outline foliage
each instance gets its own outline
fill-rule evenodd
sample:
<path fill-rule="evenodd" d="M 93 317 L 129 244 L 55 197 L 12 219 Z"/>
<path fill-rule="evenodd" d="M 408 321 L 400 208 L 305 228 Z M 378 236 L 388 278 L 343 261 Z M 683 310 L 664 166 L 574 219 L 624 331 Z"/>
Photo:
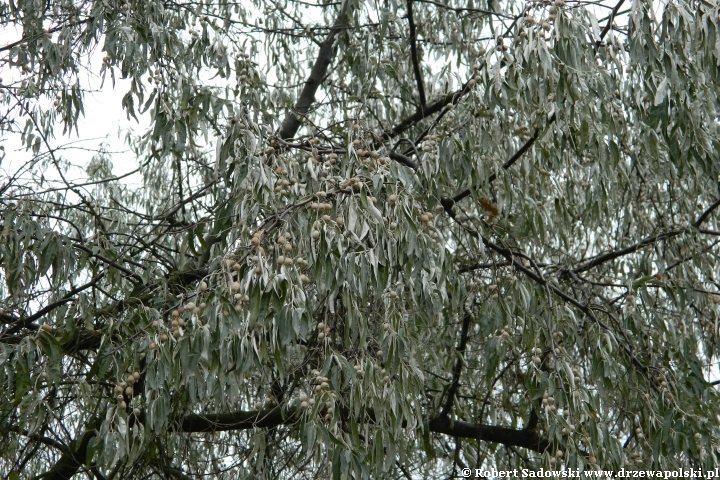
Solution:
<path fill-rule="evenodd" d="M 718 354 L 719 135 L 717 122 L 720 52 L 718 8 L 705 0 L 612 3 L 431 0 L 308 3 L 283 0 L 245 2 L 13 0 L 0 6 L 5 38 L 16 38 L 2 47 L 1 128 L 5 139 L 20 138 L 33 157 L 0 184 L 0 295 L 0 476 L 53 479 L 90 478 L 437 478 L 458 475 L 462 468 L 709 469 L 718 465 L 720 403 L 713 380 Z M 129 118 L 151 118 L 146 135 L 128 138 L 139 165 L 129 178 L 113 175 L 113 154 L 102 150 L 82 171 L 55 145 L 58 138 L 77 131 L 87 91 L 83 79 L 96 51 L 105 55 L 98 73 L 109 89 L 122 77 L 129 88 L 120 101 Z"/>

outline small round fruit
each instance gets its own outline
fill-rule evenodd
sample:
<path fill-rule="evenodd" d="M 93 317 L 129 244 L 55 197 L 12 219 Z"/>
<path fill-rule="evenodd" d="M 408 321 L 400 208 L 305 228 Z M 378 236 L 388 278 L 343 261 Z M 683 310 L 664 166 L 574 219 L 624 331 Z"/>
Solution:
<path fill-rule="evenodd" d="M 428 223 L 430 220 L 429 216 L 427 214 L 424 214 L 420 215 L 420 221 L 424 223 Z"/>
<path fill-rule="evenodd" d="M 157 328 L 159 326 L 159 322 L 158 320 L 154 320 L 152 323 L 152 327 Z"/>
<path fill-rule="evenodd" d="M 261 410 L 263 406 L 262 402 L 259 401 L 254 404 L 254 408 L 257 410 Z"/>
<path fill-rule="evenodd" d="M 138 371 L 134 371 L 136 372 L 133 372 L 133 377 L 134 375 L 135 381 L 136 381 L 140 379 L 140 373 Z"/>
<path fill-rule="evenodd" d="M 118 404 L 118 409 L 122 411 L 126 410 L 127 409 L 127 405 L 126 402 L 122 401 L 121 400 Z"/>
<path fill-rule="evenodd" d="M 388 331 L 390 328 L 390 324 L 388 323 L 384 323 L 383 325 L 383 329 L 386 331 Z"/>
<path fill-rule="evenodd" d="M 593 455 L 592 455 L 588 458 L 588 462 L 591 464 L 595 464 L 596 462 L 597 461 L 595 456 Z"/>
<path fill-rule="evenodd" d="M 42 326 L 42 330 L 46 332 L 48 332 L 52 331 L 52 327 L 51 326 L 47 324 L 43 324 Z"/>
<path fill-rule="evenodd" d="M 305 409 L 308 408 L 308 402 L 306 401 L 302 401 L 300 405 L 301 407 L 301 408 Z"/>
<path fill-rule="evenodd" d="M 320 322 L 319 324 L 318 322 L 317 329 L 320 330 L 324 330 L 325 326 L 326 325 L 322 322 Z M 319 375 L 319 371 L 317 374 Z"/>
<path fill-rule="evenodd" d="M 300 398 L 301 402 L 302 400 L 303 402 L 308 400 L 308 398 L 307 394 L 303 393 L 304 394 L 301 394 L 299 398 Z"/>
<path fill-rule="evenodd" d="M 322 332 L 318 334 L 318 340 L 323 341 L 325 338 L 325 334 Z"/>
<path fill-rule="evenodd" d="M 133 374 L 131 374 L 127 376 L 126 380 L 127 384 L 132 385 L 135 381 L 136 380 Z"/>
<path fill-rule="evenodd" d="M 114 388 L 114 393 L 116 396 L 121 395 L 122 395 L 123 389 L 123 387 L 119 385 L 116 385 Z"/>
<path fill-rule="evenodd" d="M 160 335 L 160 341 L 164 343 L 169 339 L 167 338 L 169 338 L 167 334 L 164 333 Z"/>
<path fill-rule="evenodd" d="M 139 407 L 138 409 L 137 407 L 133 409 L 133 413 L 135 417 L 139 417 L 141 415 L 141 411 Z"/>
<path fill-rule="evenodd" d="M 395 203 L 397 201 L 398 197 L 396 194 L 392 194 L 389 196 L 389 200 L 391 203 Z"/>
<path fill-rule="evenodd" d="M 201 281 L 198 287 L 198 289 L 200 292 L 204 292 L 208 290 L 208 286 L 206 282 L 205 281 Z"/>
<path fill-rule="evenodd" d="M 287 241 L 285 237 L 283 236 L 279 236 L 276 240 L 277 243 L 281 245 L 284 245 L 286 242 Z"/>
<path fill-rule="evenodd" d="M 129 386 L 125 389 L 125 395 L 129 397 L 132 397 L 133 393 L 133 388 Z"/>
<path fill-rule="evenodd" d="M 312 239 L 314 239 L 316 240 L 320 238 L 320 232 L 317 230 L 313 230 L 311 234 Z"/>
<path fill-rule="evenodd" d="M 390 290 L 389 292 L 389 296 L 394 299 L 395 298 L 399 297 L 398 296 L 397 292 L 393 291 L 395 290 Z"/>
<path fill-rule="evenodd" d="M 241 286 L 239 282 L 235 281 L 231 283 L 231 289 L 233 292 L 237 292 L 240 290 Z"/>
<path fill-rule="evenodd" d="M 153 342 L 150 345 L 150 349 L 153 350 L 157 349 L 157 344 Z"/>

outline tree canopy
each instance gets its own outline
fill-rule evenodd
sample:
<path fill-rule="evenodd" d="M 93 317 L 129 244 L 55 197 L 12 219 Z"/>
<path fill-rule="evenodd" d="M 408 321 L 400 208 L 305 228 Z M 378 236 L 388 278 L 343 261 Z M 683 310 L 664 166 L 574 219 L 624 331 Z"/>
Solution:
<path fill-rule="evenodd" d="M 0 475 L 13 479 L 260 478 L 454 478 L 465 469 L 710 469 L 718 465 L 720 402 L 717 390 L 720 243 L 719 12 L 713 0 L 626 1 L 412 0 L 365 1 L 11 0 L 0 5 L 3 45 L 0 50 L 0 132 L 4 141 L 20 141 L 31 159 L 0 177 Z M 121 176 L 111 152 L 101 148 L 88 164 L 79 164 L 59 146 L 65 137 L 84 134 L 77 126 L 87 104 L 89 74 L 113 89 L 129 120 L 149 120 L 147 132 L 126 137 L 138 165 Z M 22 155 L 7 148 L 2 161 Z"/>

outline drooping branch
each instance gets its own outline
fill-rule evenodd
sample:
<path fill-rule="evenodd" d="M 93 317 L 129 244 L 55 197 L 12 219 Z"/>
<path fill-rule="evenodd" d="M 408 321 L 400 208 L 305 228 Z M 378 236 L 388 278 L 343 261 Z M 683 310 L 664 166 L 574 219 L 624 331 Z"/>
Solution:
<path fill-rule="evenodd" d="M 293 111 L 288 112 L 283 122 L 280 130 L 278 136 L 283 139 L 292 139 L 299 129 L 301 122 L 301 117 L 307 113 L 315 100 L 315 95 L 319 87 L 326 76 L 329 65 L 333 57 L 333 49 L 335 37 L 342 28 L 345 16 L 349 7 L 350 1 L 346 0 L 343 4 L 336 20 L 325 40 L 321 43 L 319 52 L 311 70 L 310 76 L 307 80 Z"/>
<path fill-rule="evenodd" d="M 407 12 L 410 34 L 409 40 L 411 49 L 411 58 L 418 89 L 418 93 L 420 104 L 420 110 L 424 110 L 426 104 L 426 100 L 423 82 L 421 69 L 420 69 L 416 38 L 416 28 L 413 16 L 413 0 L 407 0 Z"/>

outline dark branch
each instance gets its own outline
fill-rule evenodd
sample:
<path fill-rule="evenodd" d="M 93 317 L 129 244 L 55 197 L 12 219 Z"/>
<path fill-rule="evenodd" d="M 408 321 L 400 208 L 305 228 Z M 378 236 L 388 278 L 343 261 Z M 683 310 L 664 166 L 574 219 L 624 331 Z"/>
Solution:
<path fill-rule="evenodd" d="M 458 355 L 457 361 L 453 370 L 453 377 L 452 382 L 448 390 L 448 396 L 440 416 L 443 417 L 447 416 L 450 412 L 458 389 L 460 384 L 460 378 L 464 361 L 464 354 L 466 349 L 469 333 L 469 328 L 472 317 L 468 312 L 464 315 L 459 344 L 456 350 Z"/>
<path fill-rule="evenodd" d="M 406 166 L 414 170 L 418 170 L 419 166 L 409 158 L 407 156 L 394 152 L 390 152 L 389 157 L 394 160 L 401 164 Z"/>
<path fill-rule="evenodd" d="M 91 440 L 96 437 L 98 420 L 95 420 L 80 438 L 73 441 L 65 452 L 54 466 L 47 472 L 38 477 L 44 480 L 70 480 L 77 472 L 79 468 L 85 464 L 88 445 Z"/>
<path fill-rule="evenodd" d="M 698 229 L 701 225 L 718 206 L 720 206 L 720 200 L 719 200 L 714 203 L 707 209 L 706 209 L 696 221 L 693 225 Z"/>
<path fill-rule="evenodd" d="M 540 453 L 542 453 L 552 446 L 549 441 L 539 436 L 532 430 L 521 430 L 496 426 L 480 425 L 476 425 L 466 422 L 457 420 L 453 420 L 447 417 L 440 416 L 430 421 L 429 428 L 431 432 L 444 434 L 452 436 L 456 438 L 466 438 L 503 444 L 503 445 L 521 447 Z"/>
<path fill-rule="evenodd" d="M 586 271 L 599 265 L 608 262 L 625 255 L 633 253 L 643 247 L 654 244 L 661 240 L 675 236 L 683 232 L 685 230 L 675 230 L 649 237 L 648 237 L 637 243 L 628 247 L 603 254 L 585 262 L 571 271 L 574 273 L 580 273 Z"/>
<path fill-rule="evenodd" d="M 426 105 L 426 100 L 419 60 L 416 41 L 416 29 L 413 16 L 413 0 L 407 0 L 407 11 L 410 33 L 410 38 L 411 56 L 415 78 L 417 83 L 420 103 L 420 110 L 423 111 Z"/>
<path fill-rule="evenodd" d="M 283 139 L 290 139 L 294 137 L 300 127 L 301 121 L 300 117 L 306 115 L 315 100 L 315 94 L 317 90 L 326 76 L 329 65 L 333 57 L 333 51 L 334 39 L 340 30 L 349 6 L 350 1 L 346 0 L 342 7 L 334 24 L 325 40 L 321 43 L 319 52 L 311 71 L 299 98 L 296 103 L 294 111 L 288 112 L 283 122 L 280 130 L 278 136 Z"/>
<path fill-rule="evenodd" d="M 613 25 L 615 17 L 623 4 L 624 4 L 625 0 L 620 0 L 613 9 L 609 17 L 609 19 L 600 35 L 600 36 L 596 43 L 596 48 L 600 46 L 604 38 L 611 29 Z"/>

